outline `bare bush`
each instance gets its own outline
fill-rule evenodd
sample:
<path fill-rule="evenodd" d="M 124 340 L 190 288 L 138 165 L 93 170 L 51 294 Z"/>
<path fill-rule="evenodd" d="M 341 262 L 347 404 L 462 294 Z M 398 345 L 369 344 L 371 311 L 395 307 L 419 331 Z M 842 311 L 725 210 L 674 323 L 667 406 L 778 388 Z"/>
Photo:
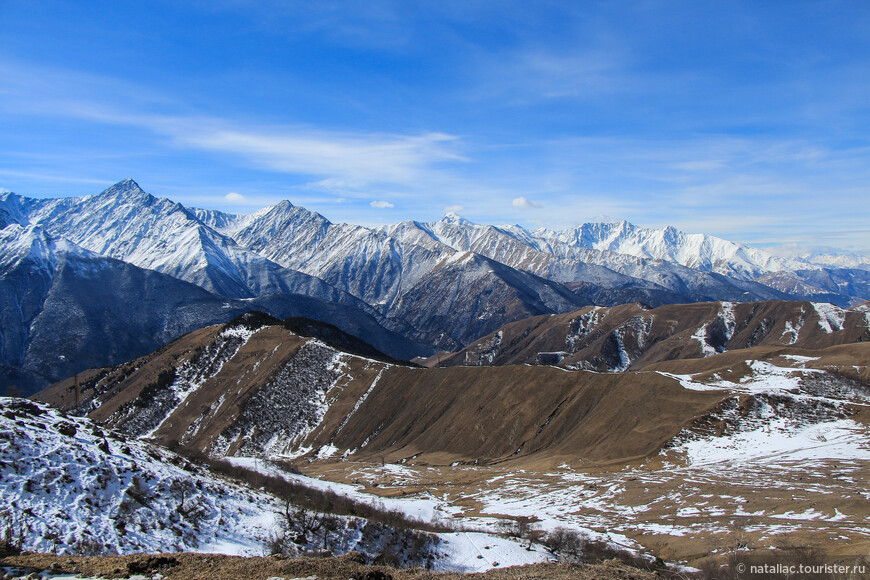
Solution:
<path fill-rule="evenodd" d="M 583 560 L 584 549 L 587 542 L 586 538 L 576 531 L 571 529 L 559 526 L 547 533 L 542 542 L 558 561 L 570 563 L 581 563 Z"/>
<path fill-rule="evenodd" d="M 507 536 L 528 541 L 527 549 L 531 549 L 532 543 L 541 541 L 544 534 L 538 527 L 538 519 L 528 516 L 518 516 L 512 519 L 500 522 L 497 526 L 500 532 Z"/>
<path fill-rule="evenodd" d="M 255 489 L 261 489 L 294 505 L 321 513 L 328 513 L 358 517 L 396 527 L 401 527 L 431 532 L 451 532 L 456 530 L 450 525 L 443 522 L 427 522 L 408 516 L 402 512 L 363 502 L 341 495 L 331 490 L 324 490 L 308 487 L 300 483 L 288 481 L 281 477 L 262 474 L 222 459 L 199 457 L 198 459 L 207 464 L 212 471 L 237 480 Z"/>
<path fill-rule="evenodd" d="M 72 544 L 71 549 L 71 553 L 83 556 L 99 556 L 108 554 L 110 551 L 105 545 L 92 535 L 85 533 Z"/>

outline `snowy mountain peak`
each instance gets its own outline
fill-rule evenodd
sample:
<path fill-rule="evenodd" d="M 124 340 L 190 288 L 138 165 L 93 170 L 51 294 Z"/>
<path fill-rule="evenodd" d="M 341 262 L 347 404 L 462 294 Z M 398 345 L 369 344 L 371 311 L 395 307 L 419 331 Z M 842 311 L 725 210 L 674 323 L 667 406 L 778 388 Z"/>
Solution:
<path fill-rule="evenodd" d="M 0 228 L 4 228 L 8 225 L 14 223 L 21 225 L 27 224 L 28 220 L 22 208 L 22 197 L 9 191 L 4 190 L 0 192 Z"/>
<path fill-rule="evenodd" d="M 127 178 L 113 185 L 102 192 L 99 196 L 112 197 L 120 197 L 131 198 L 145 196 L 149 196 L 133 179 Z"/>
<path fill-rule="evenodd" d="M 451 211 L 445 214 L 444 218 L 441 218 L 440 223 L 444 223 L 458 225 L 473 225 L 473 223 L 467 220 L 456 213 Z"/>
<path fill-rule="evenodd" d="M 98 255 L 88 251 L 65 239 L 51 236 L 40 226 L 12 224 L 0 231 L 0 271 L 4 271 L 8 268 L 24 260 L 28 260 L 36 267 L 43 267 L 53 270 L 60 259 L 60 254 L 73 255 L 82 259 L 97 259 Z"/>

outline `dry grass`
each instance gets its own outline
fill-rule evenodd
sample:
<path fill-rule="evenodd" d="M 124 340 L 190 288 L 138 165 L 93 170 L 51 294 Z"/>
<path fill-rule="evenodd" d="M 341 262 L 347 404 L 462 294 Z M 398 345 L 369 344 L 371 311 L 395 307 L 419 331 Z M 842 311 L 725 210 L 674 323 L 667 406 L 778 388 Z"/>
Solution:
<path fill-rule="evenodd" d="M 319 579 L 377 578 L 398 580 L 434 578 L 440 580 L 450 580 L 469 576 L 489 580 L 509 579 L 513 580 L 554 579 L 650 580 L 657 577 L 654 573 L 632 567 L 616 560 L 594 565 L 560 564 L 543 564 L 492 570 L 484 574 L 466 575 L 454 573 L 434 573 L 419 569 L 402 570 L 381 566 L 366 566 L 358 554 L 348 554 L 340 557 L 322 558 L 240 557 L 184 553 L 180 554 L 111 556 L 99 557 L 61 557 L 45 554 L 25 554 L 0 560 L 1 565 L 48 569 L 55 565 L 55 570 L 107 578 L 122 578 L 146 570 L 160 573 L 170 580 L 235 580 L 264 579 L 274 576 L 289 578 L 315 576 Z"/>

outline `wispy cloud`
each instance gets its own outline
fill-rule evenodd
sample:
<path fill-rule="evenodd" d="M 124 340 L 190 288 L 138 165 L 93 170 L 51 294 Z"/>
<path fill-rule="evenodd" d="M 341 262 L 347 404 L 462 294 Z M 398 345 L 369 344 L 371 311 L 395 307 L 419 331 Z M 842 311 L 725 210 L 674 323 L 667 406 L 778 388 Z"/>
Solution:
<path fill-rule="evenodd" d="M 445 133 L 433 131 L 404 134 L 363 131 L 334 130 L 306 125 L 267 126 L 198 114 L 182 115 L 176 113 L 184 107 L 149 91 L 140 96 L 130 83 L 90 74 L 39 68 L 28 70 L 26 66 L 0 63 L 0 71 L 8 81 L 0 90 L 0 110 L 12 114 L 67 118 L 113 126 L 135 127 L 165 139 L 176 148 L 229 154 L 243 163 L 277 172 L 323 178 L 311 184 L 316 187 L 340 190 L 357 189 L 379 183 L 408 185 L 421 179 L 441 165 L 468 161 L 459 151 L 459 137 Z M 56 86 L 45 79 L 57 80 Z"/>
<path fill-rule="evenodd" d="M 526 198 L 521 196 L 513 199 L 512 204 L 514 208 L 525 209 L 533 209 L 542 208 L 541 204 L 531 201 Z"/>
<path fill-rule="evenodd" d="M 393 208 L 394 204 L 388 201 L 379 200 L 377 201 L 371 201 L 370 206 L 374 208 Z"/>
<path fill-rule="evenodd" d="M 28 172 L 9 169 L 0 167 L 0 176 L 5 176 L 28 179 L 29 180 L 46 181 L 88 184 L 108 186 L 114 183 L 112 180 L 83 177 L 74 177 L 49 173 Z"/>
<path fill-rule="evenodd" d="M 405 183 L 420 178 L 426 170 L 439 163 L 465 159 L 450 149 L 456 137 L 441 133 L 429 133 L 418 135 L 390 135 L 366 133 L 349 133 L 287 128 L 282 131 L 256 131 L 211 127 L 212 123 L 201 123 L 196 120 L 185 120 L 181 129 L 168 128 L 178 143 L 192 147 L 235 154 L 257 165 L 276 171 L 306 175 L 329 176 L 319 183 L 336 185 L 348 181 L 359 185 L 371 183 Z"/>

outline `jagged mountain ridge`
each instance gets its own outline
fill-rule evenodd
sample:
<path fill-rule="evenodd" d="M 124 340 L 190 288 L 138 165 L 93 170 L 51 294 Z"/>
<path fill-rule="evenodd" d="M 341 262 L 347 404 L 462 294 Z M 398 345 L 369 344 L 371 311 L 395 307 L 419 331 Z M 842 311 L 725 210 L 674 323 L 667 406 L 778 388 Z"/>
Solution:
<path fill-rule="evenodd" d="M 331 242 L 345 248 L 345 255 L 358 256 L 357 263 L 348 264 L 345 260 L 335 260 L 305 237 L 296 240 L 293 248 L 272 243 L 282 256 L 308 256 L 320 263 L 330 264 L 332 269 L 316 272 L 326 280 L 285 267 L 242 247 L 217 229 L 244 228 L 247 223 L 279 213 L 277 225 L 285 229 L 296 224 L 282 210 L 310 217 L 310 212 L 293 208 L 289 203 L 244 217 L 187 209 L 166 199 L 158 199 L 144 192 L 131 180 L 126 180 L 95 196 L 49 200 L 33 200 L 6 193 L 0 200 L 3 206 L 14 207 L 20 220 L 40 225 L 55 236 L 66 237 L 94 251 L 187 280 L 217 294 L 231 298 L 297 293 L 353 306 L 411 340 L 447 348 L 461 347 L 441 326 L 409 327 L 404 317 L 391 312 L 381 302 L 397 279 L 410 288 L 419 283 L 413 272 L 418 271 L 420 280 L 431 273 L 441 260 L 456 253 L 451 250 L 437 254 L 417 251 L 419 246 L 398 247 L 393 240 L 380 233 L 369 246 L 345 235 L 348 228 L 368 236 L 372 231 L 356 226 L 341 226 Z M 462 344 L 480 335 L 475 317 L 470 317 L 469 328 L 460 329 L 455 335 L 464 337 Z M 327 282 L 337 282 L 360 294 L 389 315 L 383 314 L 364 301 Z M 500 317 L 497 312 L 491 324 L 498 326 L 513 319 Z M 267 228 L 267 239 L 279 238 L 276 228 Z M 312 229 L 304 225 L 289 229 L 306 234 Z M 405 257 L 396 268 L 392 257 L 400 253 Z M 531 301 L 546 302 L 546 297 L 532 296 Z M 585 302 L 571 302 L 567 310 Z M 382 253 L 380 246 L 385 243 L 389 246 Z M 528 294 L 528 283 L 520 294 Z"/>
<path fill-rule="evenodd" d="M 654 309 L 638 304 L 626 304 L 610 308 L 588 307 L 571 313 L 533 317 L 507 325 L 456 353 L 434 357 L 428 364 L 444 366 L 484 366 L 522 364 L 552 364 L 566 368 L 613 372 L 644 369 L 648 365 L 670 360 L 682 360 L 708 357 L 720 353 L 762 346 L 816 349 L 870 341 L 870 313 L 861 307 L 845 310 L 826 303 L 766 301 L 747 303 L 718 302 L 663 306 Z"/>
<path fill-rule="evenodd" d="M 18 206 L 29 222 L 42 227 L 54 236 L 62 237 L 90 251 L 175 277 L 198 285 L 210 291 L 229 298 L 250 298 L 279 292 L 305 294 L 334 302 L 348 303 L 375 314 L 367 305 L 314 277 L 287 269 L 239 246 L 235 242 L 199 221 L 194 213 L 183 206 L 165 198 L 157 198 L 145 192 L 132 179 L 127 179 L 96 195 L 80 198 L 28 199 L 6 194 L 6 205 Z"/>
<path fill-rule="evenodd" d="M 688 234 L 670 226 L 659 229 L 642 228 L 625 221 L 586 224 L 561 232 L 543 229 L 534 231 L 535 236 L 553 242 L 559 242 L 578 247 L 612 251 L 620 254 L 672 262 L 705 272 L 714 272 L 736 278 L 751 280 L 767 273 L 803 269 L 798 263 L 775 256 L 760 250 L 705 234 Z"/>
<path fill-rule="evenodd" d="M 807 271 L 825 271 L 823 267 L 777 257 L 763 251 L 704 234 L 687 234 L 670 227 L 652 231 L 626 222 L 586 224 L 560 233 L 543 229 L 530 232 L 518 226 L 499 227 L 473 224 L 452 213 L 435 223 L 403 222 L 377 229 L 345 224 L 334 224 L 315 213 L 284 202 L 245 216 L 185 207 L 147 194 L 128 178 L 94 197 L 34 200 L 7 193 L 0 196 L 0 205 L 10 221 L 37 223 L 93 251 L 180 277 L 232 297 L 232 292 L 258 295 L 281 287 L 275 264 L 320 278 L 337 287 L 346 287 L 368 304 L 388 305 L 452 251 L 472 251 L 509 266 L 561 283 L 582 282 L 613 288 L 630 284 L 691 294 L 709 293 L 696 299 L 736 299 L 722 294 L 729 285 L 758 298 L 784 298 L 775 290 L 766 290 L 760 285 L 735 285 L 735 281 L 750 282 L 765 275 L 786 272 L 803 279 Z M 839 297 L 868 293 L 869 281 L 860 288 L 847 288 Z M 207 276 L 197 272 L 196 265 L 214 266 Z M 836 296 L 837 284 L 819 289 Z M 697 272 L 720 274 L 710 280 Z M 245 270 L 267 270 L 254 276 Z M 801 290 L 814 290 L 809 282 Z M 214 280 L 217 271 L 224 280 Z M 264 267 L 262 257 L 272 265 Z M 113 224 L 121 221 L 120 231 Z"/>
<path fill-rule="evenodd" d="M 231 300 L 179 279 L 85 250 L 66 240 L 49 235 L 39 226 L 21 226 L 16 223 L 0 230 L 0 299 L 3 314 L 0 329 L 0 383 L 4 387 L 14 385 L 24 394 L 31 394 L 65 377 L 88 368 L 116 364 L 147 353 L 180 336 L 205 324 L 223 322 L 251 309 L 260 309 L 279 317 L 304 316 L 329 322 L 354 335 L 367 337 L 368 341 L 395 358 L 407 359 L 425 353 L 427 349 L 381 327 L 375 319 L 346 304 L 328 302 L 304 295 L 283 293 L 247 300 Z"/>
<path fill-rule="evenodd" d="M 333 224 L 320 215 L 284 202 L 246 217 L 199 211 L 223 227 L 222 231 L 249 249 L 263 253 L 286 266 L 318 276 L 372 303 L 389 307 L 403 291 L 421 280 L 446 253 L 471 251 L 507 265 L 564 284 L 584 282 L 587 298 L 610 306 L 626 301 L 627 296 L 645 293 L 650 304 L 718 300 L 783 299 L 790 297 L 832 301 L 847 306 L 853 297 L 870 295 L 870 278 L 861 270 L 860 283 L 851 288 L 840 285 L 813 285 L 825 267 L 775 257 L 763 251 L 702 234 L 686 234 L 671 228 L 650 231 L 622 221 L 617 229 L 614 224 L 590 224 L 564 232 L 541 230 L 530 232 L 518 226 L 476 225 L 452 213 L 435 223 L 408 221 L 373 229 L 345 224 Z M 798 294 L 756 279 L 769 274 L 787 274 L 802 281 Z M 608 244 L 593 243 L 588 232 L 610 232 Z M 360 281 L 378 280 L 375 286 Z"/>
<path fill-rule="evenodd" d="M 319 277 L 387 310 L 406 291 L 426 278 L 442 260 L 459 252 L 474 252 L 520 271 L 528 272 L 558 283 L 583 282 L 586 286 L 585 298 L 595 298 L 595 291 L 608 290 L 614 294 L 611 304 L 620 303 L 620 291 L 641 292 L 654 304 L 712 299 L 785 298 L 783 293 L 759 284 L 713 275 L 672 263 L 621 255 L 613 252 L 576 247 L 556 241 L 542 241 L 518 226 L 500 227 L 473 224 L 453 214 L 433 224 L 409 221 L 374 229 L 345 224 L 333 224 L 318 214 L 283 202 L 251 216 L 211 216 L 216 223 L 226 224 L 223 231 L 242 245 L 284 265 Z"/>

